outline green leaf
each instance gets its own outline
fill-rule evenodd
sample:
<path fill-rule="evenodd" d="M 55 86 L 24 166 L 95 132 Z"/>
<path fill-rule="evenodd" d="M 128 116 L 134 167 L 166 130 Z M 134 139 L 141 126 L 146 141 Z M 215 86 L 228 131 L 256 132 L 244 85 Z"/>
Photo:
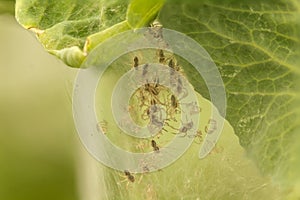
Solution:
<path fill-rule="evenodd" d="M 26 28 L 36 33 L 38 38 L 45 48 L 47 50 L 61 59 L 68 65 L 74 67 L 79 67 L 84 59 L 93 48 L 106 39 L 123 31 L 148 25 L 154 18 L 162 6 L 164 1 L 162 0 L 151 1 L 145 4 L 138 4 L 138 1 L 132 1 L 131 3 L 127 0 L 80 0 L 76 1 L 72 0 L 61 1 L 55 0 L 34 0 L 30 1 L 22 0 L 17 0 L 16 5 L 16 17 L 19 23 Z"/>
<path fill-rule="evenodd" d="M 111 1 L 89 0 L 85 1 L 81 0 L 77 1 L 70 0 L 64 1 L 47 1 L 35 0 L 31 1 L 19 0 L 16 3 L 16 17 L 19 23 L 26 28 L 35 32 L 38 38 L 46 49 L 51 53 L 59 57 L 68 65 L 75 67 L 79 67 L 81 63 L 87 54 L 83 50 L 87 37 L 95 33 L 103 31 L 112 26 L 125 20 L 128 1 L 118 0 Z"/>
<path fill-rule="evenodd" d="M 295 154 L 292 147 L 296 138 L 300 139 L 296 134 L 296 130 L 299 126 L 299 107 L 297 103 L 299 99 L 299 88 L 296 88 L 296 82 L 299 78 L 300 69 L 299 64 L 299 2 L 287 1 L 239 1 L 235 0 L 225 1 L 182 1 L 169 1 L 160 13 L 159 19 L 165 28 L 169 28 L 182 32 L 191 37 L 206 49 L 218 67 L 224 82 L 227 94 L 228 103 L 226 119 L 230 122 L 239 138 L 240 143 L 247 151 L 249 156 L 254 159 L 261 170 L 266 173 L 300 180 L 299 172 L 291 173 L 291 164 Z M 190 66 L 184 68 L 187 75 L 196 90 L 205 97 L 209 99 L 209 95 L 203 86 L 205 85 L 199 75 L 195 75 L 195 71 Z"/>
<path fill-rule="evenodd" d="M 147 25 L 149 25 L 150 22 L 154 20 L 157 14 L 161 9 L 164 4 L 165 0 L 156 0 L 146 1 L 136 0 L 132 0 L 129 6 L 127 14 L 127 20 L 130 27 L 134 29 L 143 27 Z"/>

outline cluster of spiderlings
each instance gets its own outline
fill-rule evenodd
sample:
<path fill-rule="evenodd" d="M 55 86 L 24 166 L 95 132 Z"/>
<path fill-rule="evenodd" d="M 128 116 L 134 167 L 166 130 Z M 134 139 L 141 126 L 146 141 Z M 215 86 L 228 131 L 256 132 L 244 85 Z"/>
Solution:
<path fill-rule="evenodd" d="M 195 138 L 195 144 L 202 144 L 205 133 L 209 134 L 216 130 L 216 124 L 213 119 L 208 122 L 206 127 L 202 130 L 198 130 L 192 135 L 187 133 L 196 126 L 191 119 L 183 116 L 199 114 L 201 110 L 196 102 L 182 101 L 188 94 L 187 90 L 183 84 L 183 79 L 177 74 L 184 75 L 182 68 L 178 63 L 175 57 L 161 50 L 156 52 L 156 62 L 165 68 L 166 76 L 170 76 L 170 79 L 172 87 L 172 91 L 164 85 L 164 80 L 152 73 L 150 67 L 151 55 L 146 57 L 137 53 L 130 58 L 131 62 L 127 63 L 135 70 L 136 68 L 139 76 L 145 81 L 133 94 L 127 107 L 124 107 L 125 111 L 129 113 L 134 122 L 141 125 L 147 125 L 156 127 L 159 131 L 147 139 L 136 138 L 132 137 L 129 142 L 124 145 L 129 151 L 140 153 L 154 152 L 153 157 L 144 158 L 138 161 L 138 167 L 143 170 L 138 175 L 132 168 L 124 169 L 122 173 L 117 173 L 122 177 L 117 182 L 120 187 L 133 188 L 138 186 L 140 182 L 144 185 L 152 176 L 150 172 L 154 169 L 159 169 L 157 161 L 169 152 L 163 151 L 164 148 L 172 148 L 164 146 L 176 135 L 183 137 Z M 126 140 L 126 136 L 122 134 L 112 134 L 115 128 L 107 119 L 98 121 L 97 128 L 102 130 L 102 132 L 114 142 L 114 140 Z M 218 148 L 212 153 L 217 153 L 223 149 Z M 124 119 L 124 123 L 128 121 Z M 151 191 L 150 184 L 149 191 Z"/>
<path fill-rule="evenodd" d="M 183 103 L 180 100 L 185 98 L 188 92 L 183 85 L 182 80 L 177 74 L 184 75 L 184 71 L 178 63 L 174 55 L 167 53 L 162 50 L 157 50 L 155 56 L 156 62 L 160 64 L 170 76 L 170 81 L 175 81 L 175 93 L 161 83 L 164 82 L 154 75 L 150 77 L 145 75 L 150 72 L 150 66 L 151 59 L 149 53 L 146 58 L 142 55 L 138 53 L 133 54 L 128 65 L 135 69 L 142 68 L 139 72 L 146 81 L 142 86 L 138 88 L 132 96 L 131 99 L 135 99 L 134 102 L 129 103 L 128 107 L 124 108 L 126 113 L 128 112 L 135 123 L 143 126 L 147 125 L 152 126 L 159 131 L 152 135 L 151 139 L 146 140 L 137 138 L 133 138 L 133 143 L 129 150 L 136 152 L 147 152 L 154 151 L 150 141 L 152 139 L 156 140 L 159 146 L 163 146 L 173 137 L 177 134 L 183 137 L 195 138 L 194 143 L 201 144 L 206 134 L 210 134 L 215 131 L 217 125 L 213 119 L 210 120 L 203 130 L 196 130 L 193 135 L 187 133 L 192 129 L 194 130 L 194 123 L 189 119 L 181 118 L 181 116 L 192 115 L 197 115 L 202 111 L 196 102 Z M 105 134 L 114 130 L 105 119 L 97 123 L 97 128 L 103 130 L 101 131 Z M 123 123 L 129 122 L 126 118 Z M 110 137 L 110 133 L 106 136 Z"/>
<path fill-rule="evenodd" d="M 179 134 L 183 137 L 191 137 L 195 138 L 195 143 L 200 144 L 203 142 L 204 134 L 211 134 L 216 131 L 217 125 L 216 121 L 210 118 L 203 130 L 197 130 L 194 135 L 188 135 L 187 132 L 194 127 L 193 121 L 187 120 L 183 123 L 180 119 L 180 115 L 184 112 L 184 108 L 189 107 L 189 113 L 184 113 L 192 115 L 201 113 L 201 111 L 196 102 L 191 102 L 180 106 L 179 99 L 183 98 L 187 95 L 187 91 L 183 86 L 181 79 L 177 77 L 169 80 L 177 80 L 175 84 L 180 85 L 176 88 L 177 94 L 173 94 L 169 89 L 161 84 L 159 78 L 154 78 L 154 80 L 146 81 L 147 83 L 138 88 L 133 95 L 135 99 L 135 107 L 130 108 L 129 112 L 134 111 L 139 114 L 139 119 L 146 123 L 154 125 L 162 129 L 161 131 L 150 139 L 143 139 L 134 145 L 134 148 L 140 152 L 147 152 L 151 151 L 160 154 L 160 149 L 166 141 L 159 138 L 163 135 L 169 135 L 174 136 L 174 134 Z M 174 57 L 166 57 L 163 51 L 159 50 L 157 53 L 157 62 L 161 64 L 165 67 L 172 68 L 170 71 L 170 76 L 176 76 L 176 72 L 183 74 L 183 70 L 182 69 Z M 156 168 L 155 163 L 151 160 L 141 160 L 140 166 L 144 172 L 138 175 L 139 179 L 138 183 L 141 182 L 143 176 L 150 171 L 151 168 Z M 141 66 L 143 67 L 142 75 L 145 75 L 150 66 L 150 65 L 142 63 L 141 64 L 138 56 L 134 56 L 132 64 L 134 68 Z M 128 169 L 125 169 L 123 176 L 126 179 L 122 181 L 127 182 L 126 187 L 135 181 L 135 174 L 131 173 Z M 219 153 L 224 149 L 217 147 L 210 153 Z M 178 97 L 178 94 L 182 94 Z M 165 116 L 162 116 L 164 112 Z"/>
<path fill-rule="evenodd" d="M 176 123 L 180 117 L 181 111 L 179 103 L 179 99 L 170 90 L 170 89 L 161 84 L 159 78 L 154 78 L 154 80 L 146 80 L 147 83 L 142 86 L 143 87 L 138 88 L 133 96 L 136 100 L 138 107 L 138 111 L 135 113 L 140 113 L 139 119 L 148 124 L 150 124 L 160 130 L 157 135 L 158 139 L 163 132 L 168 132 L 181 131 L 170 124 L 174 121 Z M 174 70 L 180 73 L 182 73 L 180 66 L 176 62 L 175 57 L 166 57 L 163 50 L 159 50 L 157 54 L 158 58 L 157 62 L 163 65 L 162 67 L 166 67 L 173 68 L 170 71 L 170 76 L 175 76 Z M 186 89 L 183 87 L 182 82 L 179 77 L 173 77 L 169 80 L 178 80 L 177 83 L 173 83 L 179 85 L 176 90 L 178 90 L 183 94 L 182 96 L 187 95 Z M 141 65 L 137 56 L 133 57 L 133 67 L 136 68 Z M 142 76 L 145 76 L 149 67 L 150 67 L 147 63 L 142 66 Z M 170 127 L 173 131 L 168 130 Z"/>

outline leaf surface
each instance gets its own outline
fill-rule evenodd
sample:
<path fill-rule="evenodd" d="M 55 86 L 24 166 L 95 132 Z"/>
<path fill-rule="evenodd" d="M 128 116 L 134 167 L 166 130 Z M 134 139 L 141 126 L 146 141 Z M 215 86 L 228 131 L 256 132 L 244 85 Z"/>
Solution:
<path fill-rule="evenodd" d="M 297 136 L 296 131 L 299 126 L 299 108 L 298 104 L 299 94 L 296 85 L 300 73 L 299 62 L 299 6 L 298 2 L 273 1 L 169 1 L 160 13 L 159 19 L 164 27 L 182 32 L 191 37 L 206 49 L 218 67 L 225 85 L 228 103 L 226 119 L 230 122 L 239 138 L 240 143 L 247 151 L 249 156 L 255 160 L 261 170 L 266 173 L 285 175 L 290 174 L 291 159 L 295 153 L 292 147 Z M 208 99 L 209 95 L 200 76 L 190 66 L 185 68 L 188 77 L 197 91 Z M 298 175 L 298 171 L 291 176 Z"/>
<path fill-rule="evenodd" d="M 61 59 L 68 65 L 74 67 L 79 67 L 87 55 L 93 48 L 106 39 L 114 35 L 132 28 L 138 28 L 149 24 L 156 16 L 163 4 L 165 0 L 158 0 L 149 2 L 145 4 L 138 4 L 138 1 L 120 0 L 70 0 L 62 1 L 54 0 L 50 1 L 36 0 L 29 1 L 23 0 L 17 0 L 16 5 L 16 17 L 19 23 L 26 28 L 36 33 L 38 38 L 45 48 L 47 50 Z M 143 11 L 149 11 L 146 13 Z"/>

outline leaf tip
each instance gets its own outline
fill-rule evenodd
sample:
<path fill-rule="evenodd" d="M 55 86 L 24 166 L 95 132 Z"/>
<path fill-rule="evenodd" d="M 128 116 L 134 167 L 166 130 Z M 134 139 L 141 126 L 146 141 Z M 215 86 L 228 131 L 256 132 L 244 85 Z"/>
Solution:
<path fill-rule="evenodd" d="M 82 50 L 78 47 L 77 46 L 73 46 L 73 47 L 61 49 L 62 50 L 49 50 L 49 54 L 50 53 L 54 55 L 62 60 L 63 60 L 63 62 L 69 66 L 76 68 L 80 68 L 81 65 L 87 54 L 87 53 L 82 52 Z"/>

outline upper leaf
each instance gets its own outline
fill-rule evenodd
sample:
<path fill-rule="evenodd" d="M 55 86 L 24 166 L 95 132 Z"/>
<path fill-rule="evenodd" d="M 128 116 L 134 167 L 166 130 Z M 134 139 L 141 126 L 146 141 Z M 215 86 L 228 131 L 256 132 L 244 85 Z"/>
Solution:
<path fill-rule="evenodd" d="M 79 67 L 89 52 L 98 44 L 110 37 L 123 31 L 128 30 L 133 27 L 136 28 L 147 25 L 156 16 L 164 1 L 158 0 L 145 4 L 137 4 L 136 0 L 131 3 L 127 0 L 76 0 L 78 1 L 70 0 L 63 1 L 53 0 L 34 0 L 30 1 L 22 0 L 17 0 L 16 5 L 16 17 L 19 23 L 26 28 L 35 32 L 38 38 L 47 50 L 61 59 L 68 65 L 75 67 Z M 144 10 L 150 11 L 143 15 Z M 127 12 L 128 5 L 129 8 Z"/>
<path fill-rule="evenodd" d="M 164 0 L 159 0 L 143 1 L 143 3 L 142 4 L 140 0 L 132 0 L 129 6 L 127 14 L 128 24 L 129 22 L 130 27 L 135 28 L 139 28 L 144 26 L 148 24 L 152 21 L 153 21 L 157 14 L 161 9 L 164 4 Z"/>

